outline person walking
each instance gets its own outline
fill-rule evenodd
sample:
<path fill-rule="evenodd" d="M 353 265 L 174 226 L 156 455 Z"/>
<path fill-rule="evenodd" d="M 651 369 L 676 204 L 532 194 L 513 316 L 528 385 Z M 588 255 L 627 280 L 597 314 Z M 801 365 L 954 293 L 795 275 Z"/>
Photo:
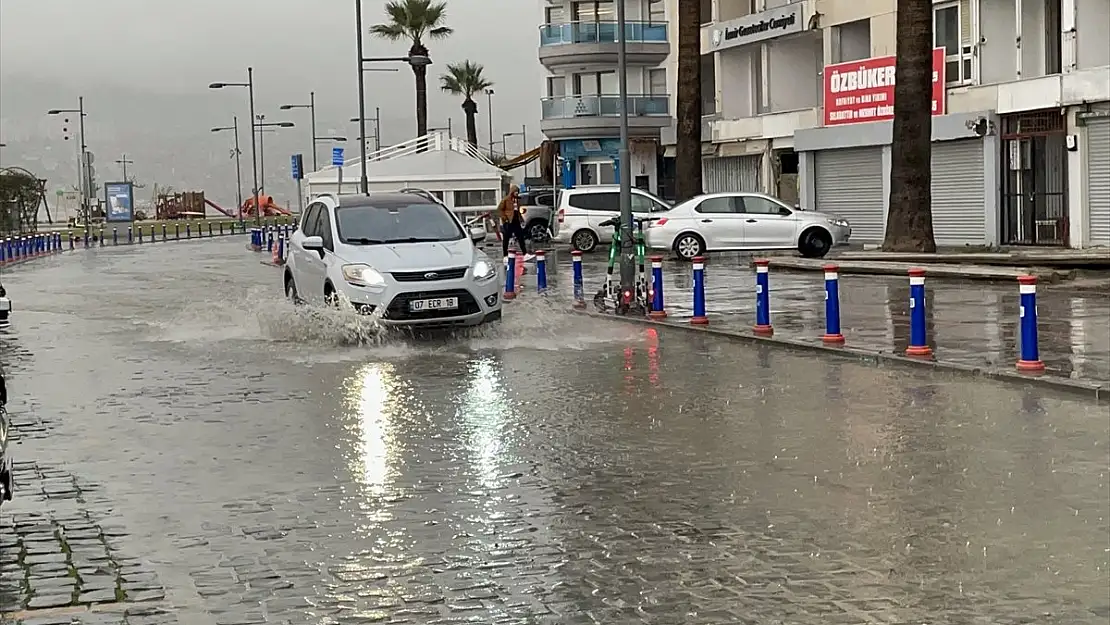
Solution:
<path fill-rule="evenodd" d="M 534 254 L 529 254 L 527 250 L 524 230 L 519 188 L 516 184 L 510 186 L 509 192 L 501 201 L 498 206 L 498 213 L 501 225 L 503 250 L 503 257 L 507 257 L 511 238 L 515 238 L 522 254 L 524 254 L 523 261 L 529 261 L 535 258 Z"/>

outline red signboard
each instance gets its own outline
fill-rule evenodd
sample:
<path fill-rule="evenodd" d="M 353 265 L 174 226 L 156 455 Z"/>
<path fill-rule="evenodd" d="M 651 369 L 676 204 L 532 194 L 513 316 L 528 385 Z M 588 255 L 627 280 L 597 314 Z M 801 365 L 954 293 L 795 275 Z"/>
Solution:
<path fill-rule="evenodd" d="M 824 125 L 828 126 L 891 120 L 893 116 L 893 107 L 895 76 L 895 56 L 885 56 L 826 66 L 824 72 Z M 943 115 L 945 111 L 945 48 L 936 48 L 933 52 L 933 72 L 932 115 Z"/>

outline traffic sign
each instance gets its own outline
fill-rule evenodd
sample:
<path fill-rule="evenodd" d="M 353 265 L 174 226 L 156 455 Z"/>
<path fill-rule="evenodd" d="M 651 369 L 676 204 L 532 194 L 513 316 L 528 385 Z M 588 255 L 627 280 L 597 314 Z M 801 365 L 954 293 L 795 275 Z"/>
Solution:
<path fill-rule="evenodd" d="M 334 147 L 332 150 L 332 165 L 337 166 L 343 166 L 344 162 L 344 149 L 341 147 Z"/>
<path fill-rule="evenodd" d="M 291 168 L 292 178 L 295 180 L 301 180 L 303 177 L 303 158 L 301 154 L 293 154 L 291 158 Z"/>

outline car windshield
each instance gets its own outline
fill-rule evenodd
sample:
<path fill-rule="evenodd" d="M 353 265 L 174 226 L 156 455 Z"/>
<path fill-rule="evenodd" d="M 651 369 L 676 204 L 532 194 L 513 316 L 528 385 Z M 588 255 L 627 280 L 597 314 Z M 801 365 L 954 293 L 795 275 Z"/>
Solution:
<path fill-rule="evenodd" d="M 341 207 L 336 210 L 337 230 L 340 239 L 343 243 L 359 245 L 451 241 L 461 240 L 466 236 L 455 218 L 442 205 L 431 203 L 404 205 L 366 206 Z"/>

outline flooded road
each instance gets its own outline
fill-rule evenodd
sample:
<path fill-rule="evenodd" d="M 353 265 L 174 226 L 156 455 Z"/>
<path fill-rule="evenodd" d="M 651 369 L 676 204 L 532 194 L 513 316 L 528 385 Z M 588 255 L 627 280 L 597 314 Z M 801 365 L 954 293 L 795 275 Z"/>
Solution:
<path fill-rule="evenodd" d="M 679 332 L 663 333 L 567 314 L 562 303 L 524 297 L 511 305 L 501 326 L 463 337 L 418 341 L 381 335 L 368 319 L 292 310 L 280 297 L 279 273 L 243 250 L 243 241 L 206 241 L 42 259 L 3 277 L 17 308 L 13 323 L 0 338 L 0 356 L 8 373 L 19 487 L 16 500 L 0 512 L 0 611 L 25 624 L 474 623 L 624 624 L 1106 623 L 1110 615 L 1109 423 L 1105 407 L 1046 392 L 961 377 L 827 360 Z"/>

